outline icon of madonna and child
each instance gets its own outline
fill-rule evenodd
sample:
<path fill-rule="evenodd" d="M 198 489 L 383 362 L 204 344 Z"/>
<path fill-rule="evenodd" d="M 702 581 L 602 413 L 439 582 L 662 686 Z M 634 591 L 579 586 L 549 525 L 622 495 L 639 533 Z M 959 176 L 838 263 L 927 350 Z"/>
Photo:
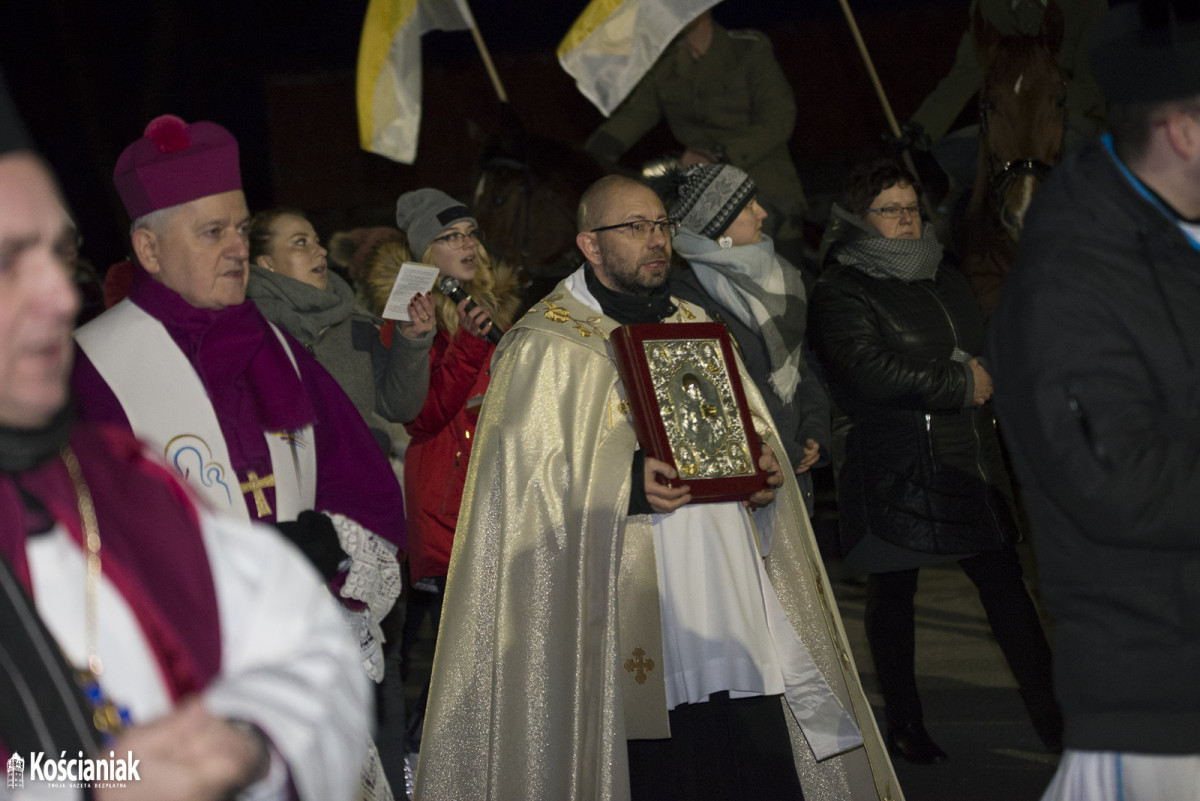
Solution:
<path fill-rule="evenodd" d="M 681 477 L 685 480 L 740 476 L 754 473 L 754 469 L 746 443 L 747 434 L 739 417 L 727 366 L 716 342 L 708 340 L 659 341 L 648 348 L 648 362 L 668 441 Z"/>

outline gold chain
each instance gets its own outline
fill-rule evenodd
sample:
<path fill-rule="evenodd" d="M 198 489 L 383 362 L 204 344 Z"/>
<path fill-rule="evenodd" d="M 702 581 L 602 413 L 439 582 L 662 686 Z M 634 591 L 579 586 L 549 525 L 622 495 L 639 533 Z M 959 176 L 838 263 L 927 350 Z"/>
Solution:
<path fill-rule="evenodd" d="M 66 466 L 74 487 L 87 551 L 85 586 L 85 640 L 88 668 L 97 678 L 104 672 L 103 663 L 98 653 L 96 610 L 96 588 L 101 572 L 101 542 L 94 504 L 76 456 L 68 443 L 63 443 L 59 453 Z"/>

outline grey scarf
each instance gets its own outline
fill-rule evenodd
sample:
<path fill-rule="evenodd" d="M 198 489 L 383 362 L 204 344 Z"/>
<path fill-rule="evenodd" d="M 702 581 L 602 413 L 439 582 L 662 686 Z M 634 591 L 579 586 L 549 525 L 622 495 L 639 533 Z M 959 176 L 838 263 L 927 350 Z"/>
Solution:
<path fill-rule="evenodd" d="M 775 393 L 787 404 L 792 401 L 800 381 L 800 366 L 806 316 L 806 293 L 799 272 L 775 253 L 772 240 L 767 236 L 759 243 L 723 249 L 713 240 L 682 227 L 673 240 L 674 249 L 688 261 L 700 282 L 720 305 L 745 325 L 758 333 L 766 346 L 770 367 L 768 382 Z"/>
<path fill-rule="evenodd" d="M 888 239 L 872 226 L 834 203 L 830 213 L 863 234 L 840 243 L 832 255 L 839 263 L 858 269 L 875 278 L 892 279 L 908 282 L 934 279 L 943 257 L 943 247 L 937 239 L 932 225 L 923 224 L 921 239 Z"/>
<path fill-rule="evenodd" d="M 923 224 L 921 239 L 888 239 L 875 228 L 836 204 L 831 206 L 831 215 L 852 226 L 863 235 L 840 242 L 833 251 L 834 258 L 840 263 L 857 269 L 875 278 L 899 280 L 905 282 L 934 279 L 943 256 L 943 247 L 937 239 L 932 225 Z M 965 363 L 973 356 L 956 346 L 951 355 L 952 360 Z"/>
<path fill-rule="evenodd" d="M 341 277 L 331 271 L 327 272 L 328 282 L 326 289 L 322 290 L 303 282 L 251 264 L 246 296 L 254 302 L 265 317 L 280 326 L 306 346 L 312 344 L 323 331 L 346 320 L 354 310 L 355 300 L 353 290 Z"/>

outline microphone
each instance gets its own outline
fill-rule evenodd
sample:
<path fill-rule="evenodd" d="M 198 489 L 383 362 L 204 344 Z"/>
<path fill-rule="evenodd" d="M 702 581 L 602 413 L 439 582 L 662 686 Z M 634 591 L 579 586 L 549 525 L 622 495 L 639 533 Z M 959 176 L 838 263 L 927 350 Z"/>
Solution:
<path fill-rule="evenodd" d="M 440 280 L 438 287 L 441 292 L 452 299 L 458 304 L 467 299 L 466 311 L 476 308 L 476 304 L 462 288 L 458 280 L 451 276 L 446 275 Z M 486 315 L 484 319 L 487 323 L 491 323 L 484 336 L 494 344 L 499 344 L 503 335 Z"/>

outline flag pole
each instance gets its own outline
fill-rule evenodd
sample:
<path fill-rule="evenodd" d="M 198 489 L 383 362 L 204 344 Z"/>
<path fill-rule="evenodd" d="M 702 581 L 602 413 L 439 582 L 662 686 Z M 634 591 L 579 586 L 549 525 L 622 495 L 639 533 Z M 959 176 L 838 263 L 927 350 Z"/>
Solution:
<path fill-rule="evenodd" d="M 851 32 L 880 102 L 889 126 L 894 136 L 898 138 L 901 136 L 901 130 L 888 100 L 884 89 L 856 22 L 854 15 L 848 4 L 848 0 L 838 0 L 844 13 Z"/>
<path fill-rule="evenodd" d="M 847 0 L 838 0 L 851 32 L 880 102 L 890 129 L 894 137 L 898 139 L 902 137 L 901 129 L 886 95 L 885 91 L 866 46 Z M 919 175 L 907 146 L 902 149 L 902 156 L 905 166 L 915 176 Z M 932 221 L 937 222 L 937 215 L 927 196 L 923 198 L 926 213 Z"/>
<path fill-rule="evenodd" d="M 466 0 L 456 0 L 456 4 L 464 20 L 468 22 L 473 39 L 480 54 L 494 89 L 500 101 L 507 104 L 508 98 L 486 45 L 479 30 L 473 15 Z"/>
<path fill-rule="evenodd" d="M 483 60 L 494 89 L 499 99 L 503 103 L 508 103 L 508 98 L 479 29 L 473 25 L 470 29 L 474 40 Z"/>

